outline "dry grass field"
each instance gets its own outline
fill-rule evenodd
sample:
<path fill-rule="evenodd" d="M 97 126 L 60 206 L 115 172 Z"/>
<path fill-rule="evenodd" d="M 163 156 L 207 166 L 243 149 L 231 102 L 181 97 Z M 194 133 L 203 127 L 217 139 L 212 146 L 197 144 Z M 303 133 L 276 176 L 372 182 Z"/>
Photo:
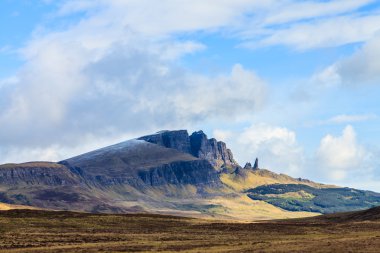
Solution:
<path fill-rule="evenodd" d="M 0 211 L 0 252 L 176 252 L 180 251 L 187 252 L 379 252 L 380 244 L 380 221 L 367 214 L 370 218 L 363 220 L 356 214 L 346 218 L 339 216 L 325 216 L 304 219 L 280 221 L 272 221 L 256 223 L 239 223 L 143 214 L 113 215 L 27 210 Z"/>

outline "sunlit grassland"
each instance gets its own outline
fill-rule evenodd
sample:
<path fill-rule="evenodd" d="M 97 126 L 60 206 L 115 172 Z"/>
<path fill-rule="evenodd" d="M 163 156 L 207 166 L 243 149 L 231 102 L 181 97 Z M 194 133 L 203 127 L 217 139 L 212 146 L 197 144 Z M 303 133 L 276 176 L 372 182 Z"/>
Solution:
<path fill-rule="evenodd" d="M 208 220 L 144 214 L 118 215 L 92 214 L 63 212 L 27 211 L 16 210 L 9 212 L 0 212 L 0 252 L 132 252 L 176 252 L 180 251 L 191 252 L 250 252 L 254 251 L 263 252 L 339 252 L 376 251 L 380 245 L 380 223 L 375 221 L 367 222 L 327 222 L 312 218 L 304 220 L 288 220 L 280 222 L 271 221 L 256 223 L 249 223 Z"/>

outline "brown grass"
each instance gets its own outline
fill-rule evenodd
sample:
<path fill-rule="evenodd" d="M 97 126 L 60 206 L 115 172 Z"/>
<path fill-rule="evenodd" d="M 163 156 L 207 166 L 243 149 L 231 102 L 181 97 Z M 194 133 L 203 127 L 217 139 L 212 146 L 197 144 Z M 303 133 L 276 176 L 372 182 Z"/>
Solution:
<path fill-rule="evenodd" d="M 30 162 L 17 164 L 13 163 L 11 163 L 0 165 L 0 169 L 6 169 L 23 168 L 62 168 L 60 169 L 65 168 L 63 165 L 57 163 L 51 162 L 43 162 L 39 161 L 37 162 Z"/>
<path fill-rule="evenodd" d="M 278 174 L 265 169 L 261 169 L 253 171 L 247 171 L 244 176 L 233 174 L 222 174 L 221 179 L 224 184 L 237 191 L 243 191 L 264 185 L 277 184 L 301 184 L 310 186 L 316 188 L 337 188 L 337 186 L 332 185 L 328 185 L 316 183 L 308 180 L 301 180 L 282 174 Z"/>
<path fill-rule="evenodd" d="M 187 252 L 378 252 L 380 244 L 380 221 L 343 222 L 329 221 L 317 218 L 277 222 L 245 223 L 214 221 L 144 214 L 134 215 L 109 215 L 63 212 L 54 212 L 22 210 L 0 212 L 0 252 L 176 252 L 180 251 Z"/>

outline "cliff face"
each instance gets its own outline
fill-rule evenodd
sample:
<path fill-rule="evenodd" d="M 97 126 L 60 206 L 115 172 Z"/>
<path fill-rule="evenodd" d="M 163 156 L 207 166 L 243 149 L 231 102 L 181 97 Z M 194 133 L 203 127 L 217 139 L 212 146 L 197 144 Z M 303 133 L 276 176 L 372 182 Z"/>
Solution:
<path fill-rule="evenodd" d="M 347 207 L 359 208 L 380 203 L 380 194 L 359 193 L 359 203 L 354 191 L 347 189 L 340 193 L 342 197 L 336 197 L 336 188 L 330 189 L 319 184 L 274 173 L 259 169 L 258 159 L 253 163 L 248 163 L 242 168 L 234 161 L 231 151 L 227 149 L 226 144 L 215 139 L 210 139 L 201 131 L 190 134 L 185 130 L 178 131 L 165 131 L 120 143 L 83 154 L 57 163 L 47 162 L 33 162 L 21 164 L 10 164 L 0 165 L 0 202 L 19 205 L 25 205 L 56 210 L 65 210 L 95 212 L 152 212 L 183 215 L 207 214 L 215 218 L 215 212 L 220 212 L 222 219 L 227 214 L 232 216 L 244 210 L 253 214 L 261 208 L 256 208 L 257 200 L 253 206 L 250 199 L 257 199 L 274 205 L 292 210 L 306 203 L 305 210 L 310 207 L 311 195 L 320 196 L 321 188 L 331 193 L 331 198 L 322 198 L 324 207 L 316 205 L 321 210 L 337 204 Z M 284 194 L 285 190 L 303 198 L 300 203 L 279 202 L 277 197 L 267 195 L 278 187 L 278 194 Z M 309 188 L 299 188 L 298 184 L 307 184 Z M 262 192 L 257 192 L 257 186 L 261 186 Z M 309 189 L 309 195 L 302 194 Z M 269 210 L 263 209 L 266 216 Z M 247 197 L 247 190 L 251 191 Z"/>
<path fill-rule="evenodd" d="M 198 131 L 193 133 L 190 137 L 190 141 L 192 150 L 192 154 L 197 157 L 208 160 L 213 166 L 219 169 L 223 166 L 230 167 L 235 167 L 239 165 L 234 161 L 232 153 L 228 148 L 227 150 L 226 144 L 213 138 L 209 139 L 207 137 L 202 131 Z"/>
<path fill-rule="evenodd" d="M 190 136 L 186 130 L 180 130 L 178 131 L 165 131 L 159 132 L 153 135 L 144 136 L 139 138 L 139 140 L 144 140 L 148 142 L 160 145 L 164 147 L 176 149 L 182 152 L 190 154 L 197 158 L 204 159 L 208 161 L 218 170 L 223 167 L 238 167 L 238 165 L 234 159 L 231 150 L 227 149 L 226 144 L 213 138 L 208 139 L 206 134 L 203 133 L 203 131 L 193 132 Z"/>
<path fill-rule="evenodd" d="M 9 165 L 0 166 L 0 185 L 7 186 L 15 186 L 19 185 L 36 186 L 40 185 L 53 186 L 70 186 L 79 184 L 80 182 L 79 178 L 66 167 L 55 163 L 31 163 L 27 164 Z"/>
<path fill-rule="evenodd" d="M 168 148 L 170 148 L 178 150 L 185 153 L 191 154 L 191 146 L 189 136 L 187 130 L 179 130 L 175 131 L 162 131 L 152 135 L 144 136 L 137 139 L 142 140 L 152 143 Z"/>
<path fill-rule="evenodd" d="M 117 185 L 126 185 L 131 186 L 138 190 L 142 190 L 151 187 L 166 185 L 184 185 L 189 184 L 199 188 L 205 185 L 212 187 L 222 185 L 216 172 L 209 162 L 200 159 L 172 148 L 165 148 L 166 145 L 184 150 L 186 141 L 187 132 L 176 134 L 180 131 L 175 131 L 172 136 L 165 133 L 163 135 L 143 137 L 152 141 L 158 141 L 158 145 L 141 140 L 132 140 L 94 151 L 60 162 L 72 171 L 76 171 L 89 184 L 102 187 L 111 187 Z M 178 136 L 179 139 L 174 139 Z"/>
<path fill-rule="evenodd" d="M 100 210 L 114 212 L 117 206 L 122 211 L 137 209 L 142 212 L 141 207 L 126 207 L 121 204 L 115 204 L 115 199 L 120 202 L 138 202 L 142 205 L 151 205 L 163 208 L 169 208 L 172 204 L 161 201 L 157 196 L 176 197 L 182 197 L 180 190 L 189 187 L 193 190 L 185 196 L 196 197 L 209 196 L 207 189 L 211 188 L 217 191 L 223 186 L 216 171 L 209 162 L 172 148 L 168 148 L 141 140 L 131 140 L 87 153 L 56 163 L 45 162 L 22 164 L 11 164 L 0 166 L 0 201 L 5 203 L 32 205 L 37 207 L 61 210 L 66 209 L 81 211 L 96 211 Z M 183 138 L 176 139 L 172 134 L 163 138 L 155 138 L 163 145 L 170 145 L 184 151 Z M 190 153 L 190 145 L 187 149 Z"/>
<path fill-rule="evenodd" d="M 154 187 L 168 184 L 177 185 L 191 185 L 203 187 L 221 187 L 221 182 L 217 174 L 210 164 L 204 160 L 195 160 L 197 161 L 185 162 L 176 162 L 169 164 L 167 164 L 147 170 L 139 171 L 138 174 L 140 179 L 146 184 Z"/>

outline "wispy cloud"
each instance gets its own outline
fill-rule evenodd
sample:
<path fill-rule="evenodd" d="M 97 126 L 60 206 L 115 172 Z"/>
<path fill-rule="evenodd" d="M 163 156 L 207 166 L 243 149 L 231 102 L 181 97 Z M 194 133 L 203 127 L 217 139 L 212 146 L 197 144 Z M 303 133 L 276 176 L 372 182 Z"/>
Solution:
<path fill-rule="evenodd" d="M 363 122 L 376 119 L 379 117 L 375 114 L 357 114 L 353 115 L 343 114 L 339 114 L 341 115 L 337 115 L 325 120 L 323 120 L 311 122 L 307 124 L 306 125 L 310 127 L 313 126 L 329 125 L 340 124 L 348 124 L 358 122 Z"/>
<path fill-rule="evenodd" d="M 171 0 L 165 0 L 158 2 L 146 0 L 137 1 L 95 0 L 81 0 L 79 1 L 65 1 L 59 11 L 59 15 L 69 15 L 76 12 L 82 12 L 97 13 L 97 18 L 94 22 L 106 22 L 110 20 L 136 32 L 148 36 L 165 36 L 180 32 L 195 32 L 199 31 L 214 32 L 223 29 L 223 33 L 241 40 L 241 46 L 254 48 L 266 46 L 283 45 L 300 50 L 343 45 L 350 43 L 368 41 L 380 28 L 379 24 L 380 17 L 379 10 L 361 11 L 361 8 L 376 2 L 373 0 L 298 1 L 292 0 L 288 1 L 280 0 L 257 1 L 241 0 L 234 1 L 222 0 L 201 1 L 201 0 L 179 2 Z"/>
<path fill-rule="evenodd" d="M 334 1 L 278 1 L 276 8 L 272 10 L 270 15 L 264 19 L 264 24 L 282 24 L 286 23 L 302 21 L 306 21 L 320 17 L 327 17 L 336 16 L 342 14 L 346 14 L 351 12 L 361 7 L 376 1 L 372 0 L 336 0 Z"/>
<path fill-rule="evenodd" d="M 347 15 L 345 16 L 329 17 L 322 19 L 312 20 L 305 22 L 299 22 L 292 24 L 288 27 L 275 29 L 269 32 L 267 36 L 265 36 L 257 41 L 246 42 L 242 45 L 253 46 L 257 43 L 258 46 L 265 46 L 282 45 L 299 50 L 306 50 L 316 48 L 333 47 L 360 42 L 365 42 L 373 38 L 380 28 L 380 15 L 357 16 L 355 15 Z"/>
<path fill-rule="evenodd" d="M 365 121 L 366 121 L 378 118 L 377 117 L 375 114 L 357 115 L 346 115 L 342 114 L 344 115 L 338 115 L 329 119 L 326 121 L 324 121 L 328 124 L 331 123 L 336 124 L 349 123 Z"/>

